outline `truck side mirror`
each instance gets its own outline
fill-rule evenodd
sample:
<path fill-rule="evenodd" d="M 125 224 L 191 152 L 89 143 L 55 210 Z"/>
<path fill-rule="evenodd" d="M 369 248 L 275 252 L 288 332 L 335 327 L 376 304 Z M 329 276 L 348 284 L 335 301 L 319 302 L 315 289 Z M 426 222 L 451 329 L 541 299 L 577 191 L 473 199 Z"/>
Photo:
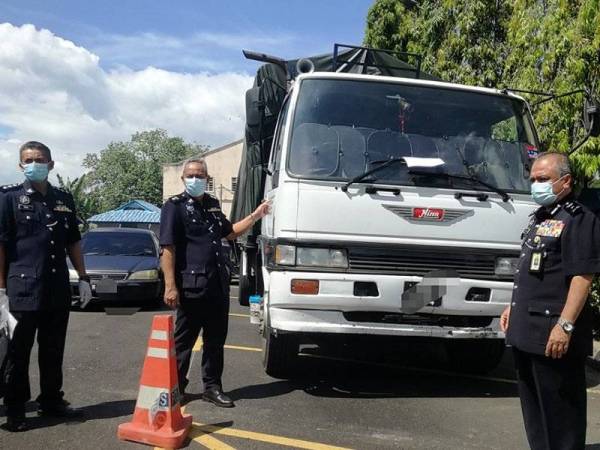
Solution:
<path fill-rule="evenodd" d="M 590 96 L 586 96 L 584 101 L 583 118 L 583 124 L 586 131 L 590 136 L 595 137 L 600 136 L 600 102 L 596 99 Z"/>
<path fill-rule="evenodd" d="M 250 127 L 258 127 L 260 124 L 263 106 L 262 102 L 260 98 L 260 87 L 254 87 L 246 91 L 246 124 Z"/>

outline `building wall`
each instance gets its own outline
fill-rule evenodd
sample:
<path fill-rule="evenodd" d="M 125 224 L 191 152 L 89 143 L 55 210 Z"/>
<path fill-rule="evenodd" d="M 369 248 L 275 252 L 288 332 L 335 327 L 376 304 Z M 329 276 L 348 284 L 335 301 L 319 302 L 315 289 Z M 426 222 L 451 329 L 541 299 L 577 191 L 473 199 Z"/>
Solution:
<path fill-rule="evenodd" d="M 212 190 L 207 191 L 220 201 L 222 209 L 226 216 L 229 217 L 233 200 L 232 183 L 232 178 L 237 178 L 243 149 L 243 141 L 240 140 L 210 151 L 204 155 L 208 168 L 209 175 L 213 180 Z M 182 162 L 163 166 L 163 201 L 174 195 L 181 193 L 183 190 L 182 180 L 180 179 L 185 161 Z"/>

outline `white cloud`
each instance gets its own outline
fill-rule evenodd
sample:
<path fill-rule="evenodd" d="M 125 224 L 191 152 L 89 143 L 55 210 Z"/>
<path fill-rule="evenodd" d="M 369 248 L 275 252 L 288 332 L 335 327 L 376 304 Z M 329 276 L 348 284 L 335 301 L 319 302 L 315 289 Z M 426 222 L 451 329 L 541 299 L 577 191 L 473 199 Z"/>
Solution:
<path fill-rule="evenodd" d="M 170 68 L 189 70 L 203 70 L 213 72 L 239 67 L 246 64 L 241 52 L 242 49 L 260 50 L 268 49 L 277 53 L 286 51 L 298 39 L 290 34 L 283 34 L 272 36 L 262 35 L 258 32 L 251 34 L 240 34 L 205 32 L 200 32 L 181 37 L 177 37 L 156 33 L 147 32 L 130 35 L 108 34 L 98 34 L 88 38 L 89 46 L 97 54 L 102 55 L 104 64 L 108 62 L 111 67 L 122 65 L 126 65 L 130 67 L 145 67 L 151 59 L 153 67 Z"/>
<path fill-rule="evenodd" d="M 127 140 L 134 132 L 147 129 L 163 128 L 173 135 L 180 136 L 189 141 L 216 146 L 238 138 L 243 134 L 244 92 L 252 83 L 252 76 L 240 73 L 180 73 L 149 67 L 142 70 L 133 70 L 123 67 L 110 71 L 102 69 L 98 56 L 84 48 L 44 30 L 39 30 L 30 24 L 19 27 L 6 23 L 0 26 L 0 184 L 21 179 L 15 169 L 18 145 L 28 140 L 39 140 L 50 146 L 59 171 L 64 175 L 74 177 L 82 174 L 81 162 L 86 153 L 98 151 L 114 140 Z M 175 42 L 172 51 L 178 52 Z"/>

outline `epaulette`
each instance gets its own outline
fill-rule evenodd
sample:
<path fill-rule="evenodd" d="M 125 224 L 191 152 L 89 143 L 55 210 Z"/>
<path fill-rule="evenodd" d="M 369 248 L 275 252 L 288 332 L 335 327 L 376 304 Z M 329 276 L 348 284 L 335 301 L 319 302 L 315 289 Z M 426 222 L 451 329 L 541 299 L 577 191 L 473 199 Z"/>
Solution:
<path fill-rule="evenodd" d="M 184 199 L 180 196 L 177 195 L 170 197 L 169 200 L 174 203 L 178 203 L 182 201 Z"/>
<path fill-rule="evenodd" d="M 581 213 L 583 209 L 581 205 L 574 201 L 569 201 L 564 204 L 564 208 L 569 214 L 574 215 Z"/>
<path fill-rule="evenodd" d="M 3 192 L 7 192 L 15 190 L 21 187 L 23 185 L 20 183 L 16 183 L 14 184 L 4 185 L 0 187 L 0 190 Z"/>

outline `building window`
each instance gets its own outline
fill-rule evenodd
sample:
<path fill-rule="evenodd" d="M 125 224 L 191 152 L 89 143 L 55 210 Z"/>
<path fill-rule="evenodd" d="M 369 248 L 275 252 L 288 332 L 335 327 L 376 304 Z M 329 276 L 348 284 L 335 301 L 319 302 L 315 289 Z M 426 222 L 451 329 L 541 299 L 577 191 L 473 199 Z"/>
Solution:
<path fill-rule="evenodd" d="M 231 180 L 231 188 L 232 192 L 236 192 L 237 191 L 238 179 L 237 177 L 232 177 Z"/>
<path fill-rule="evenodd" d="M 214 192 L 214 178 L 212 177 L 208 177 L 207 186 L 207 191 L 212 192 Z"/>

